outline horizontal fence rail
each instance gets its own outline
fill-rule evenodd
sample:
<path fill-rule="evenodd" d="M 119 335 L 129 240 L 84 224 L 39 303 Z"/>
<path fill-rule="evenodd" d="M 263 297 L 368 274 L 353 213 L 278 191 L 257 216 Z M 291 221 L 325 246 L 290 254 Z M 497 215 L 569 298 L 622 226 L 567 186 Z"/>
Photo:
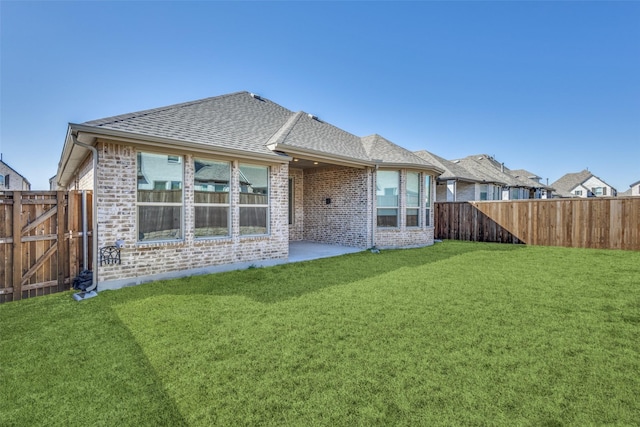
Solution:
<path fill-rule="evenodd" d="M 82 192 L 42 191 L 12 191 L 0 193 L 0 303 L 52 293 L 70 289 L 73 278 L 76 277 L 82 264 Z"/>
<path fill-rule="evenodd" d="M 442 239 L 528 244 L 533 245 L 634 250 L 640 250 L 640 197 L 615 198 L 555 199 L 539 199 L 504 201 L 435 202 L 435 238 Z"/>

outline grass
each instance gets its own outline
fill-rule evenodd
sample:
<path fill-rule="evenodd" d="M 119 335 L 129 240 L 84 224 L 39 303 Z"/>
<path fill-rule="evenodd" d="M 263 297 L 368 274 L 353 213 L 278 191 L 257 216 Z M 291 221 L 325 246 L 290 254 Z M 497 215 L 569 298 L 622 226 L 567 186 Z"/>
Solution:
<path fill-rule="evenodd" d="M 97 298 L 77 303 L 69 292 L 0 305 L 0 424 L 4 426 L 49 425 L 79 426 L 342 425 L 638 425 L 640 418 L 640 252 L 534 247 L 447 241 L 428 248 L 353 254 L 330 259 L 161 282 L 101 293 Z"/>

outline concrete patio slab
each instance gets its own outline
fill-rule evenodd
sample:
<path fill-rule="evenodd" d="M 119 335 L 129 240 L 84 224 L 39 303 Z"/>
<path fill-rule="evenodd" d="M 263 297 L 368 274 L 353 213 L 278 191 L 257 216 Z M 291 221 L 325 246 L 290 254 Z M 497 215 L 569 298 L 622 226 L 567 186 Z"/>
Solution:
<path fill-rule="evenodd" d="M 306 241 L 293 241 L 289 243 L 289 262 L 296 262 L 316 259 L 337 256 L 352 253 L 360 252 L 366 249 L 359 248 L 335 245 L 314 242 Z"/>

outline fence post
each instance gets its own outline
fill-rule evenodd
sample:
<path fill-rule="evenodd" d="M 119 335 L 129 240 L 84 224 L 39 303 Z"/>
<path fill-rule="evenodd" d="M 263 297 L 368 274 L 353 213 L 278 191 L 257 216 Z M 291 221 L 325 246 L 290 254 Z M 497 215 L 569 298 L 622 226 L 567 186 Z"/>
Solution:
<path fill-rule="evenodd" d="M 21 228 L 22 195 L 21 191 L 13 191 L 13 242 L 12 246 L 13 252 L 13 301 L 20 300 L 22 295 L 22 226 Z"/>
<path fill-rule="evenodd" d="M 56 195 L 57 209 L 57 219 L 56 223 L 57 229 L 57 270 L 58 290 L 59 292 L 64 291 L 65 268 L 66 258 L 65 231 L 65 204 L 65 193 L 61 191 L 57 191 Z"/>

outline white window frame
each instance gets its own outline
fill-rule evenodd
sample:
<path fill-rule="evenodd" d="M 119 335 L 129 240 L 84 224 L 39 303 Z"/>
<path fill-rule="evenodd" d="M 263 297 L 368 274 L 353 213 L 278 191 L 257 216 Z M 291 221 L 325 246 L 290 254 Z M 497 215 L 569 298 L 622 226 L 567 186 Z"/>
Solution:
<path fill-rule="evenodd" d="M 262 236 L 270 234 L 270 215 L 271 171 L 271 167 L 265 165 L 246 163 L 238 163 L 238 169 L 239 173 L 238 176 L 239 182 L 237 183 L 239 196 L 238 203 L 239 207 L 238 214 L 239 214 L 238 221 L 239 233 L 241 237 L 254 236 Z M 240 182 L 241 171 L 243 166 L 266 168 L 267 182 L 266 204 L 249 204 L 241 202 L 241 195 L 243 194 Z M 243 208 L 266 208 L 266 215 L 265 220 L 266 222 L 265 233 L 250 233 L 242 234 L 242 226 L 240 223 L 242 216 L 241 212 Z"/>
<path fill-rule="evenodd" d="M 171 241 L 180 241 L 184 240 L 185 228 L 184 223 L 185 219 L 184 212 L 184 171 L 183 162 L 179 161 L 181 172 L 180 171 L 181 179 L 181 198 L 180 202 L 143 202 L 139 201 L 139 194 L 138 194 L 140 182 L 136 181 L 136 232 L 138 236 L 136 240 L 138 244 L 144 244 Z M 180 215 L 178 235 L 170 238 L 162 238 L 143 240 L 140 239 L 140 207 L 150 207 L 152 206 L 165 207 L 180 207 Z M 168 159 L 170 154 L 144 151 L 138 151 L 136 154 L 136 166 L 137 170 L 142 170 L 142 165 L 138 164 L 141 155 L 158 156 L 166 156 L 168 161 L 164 164 L 169 164 Z M 171 182 L 176 180 L 171 180 L 164 178 L 163 181 L 171 186 Z M 155 190 L 155 181 L 151 180 L 151 191 Z"/>
<path fill-rule="evenodd" d="M 433 226 L 431 223 L 431 216 L 430 216 L 432 205 L 432 197 L 433 199 L 432 189 L 434 180 L 433 176 L 425 173 L 423 178 L 421 180 L 422 184 L 424 187 L 424 206 L 425 218 L 424 222 L 425 226 Z"/>
<path fill-rule="evenodd" d="M 378 202 L 379 198 L 377 187 L 376 190 L 376 226 L 380 228 L 389 229 L 400 228 L 400 195 L 401 189 L 400 182 L 401 170 L 378 170 L 376 176 L 376 188 L 379 182 L 379 177 L 381 173 L 385 173 L 392 172 L 396 174 L 397 178 L 397 188 L 396 186 L 397 194 L 395 195 L 396 199 L 396 206 L 384 205 L 380 205 Z M 384 209 L 392 210 L 390 209 L 396 210 L 396 226 L 388 225 L 379 225 L 378 219 L 380 218 L 379 212 Z M 381 197 L 385 197 L 384 193 Z"/>
<path fill-rule="evenodd" d="M 231 237 L 232 218 L 231 197 L 233 189 L 232 176 L 232 167 L 233 165 L 231 161 L 193 157 L 193 189 L 194 195 L 193 202 L 193 216 L 194 220 L 193 226 L 194 238 L 198 240 L 205 239 L 221 239 Z M 196 174 L 195 165 L 196 161 L 224 164 L 228 165 L 228 188 L 226 192 L 214 191 L 210 193 L 227 193 L 227 203 L 197 203 L 195 193 L 198 190 L 196 182 Z M 196 209 L 199 207 L 214 207 L 227 208 L 227 232 L 223 235 L 208 235 L 196 236 L 196 224 L 197 220 Z"/>
<path fill-rule="evenodd" d="M 420 172 L 412 171 L 406 171 L 405 188 L 405 210 L 404 214 L 405 218 L 405 224 L 407 228 L 420 228 L 422 224 L 421 216 L 421 200 L 423 192 L 422 178 L 422 174 Z M 418 191 L 416 198 L 416 203 L 413 205 L 409 205 L 409 190 L 408 192 L 409 184 L 409 174 L 417 176 Z M 409 210 L 416 212 L 417 216 L 417 224 L 412 226 L 407 225 L 408 214 Z"/>

